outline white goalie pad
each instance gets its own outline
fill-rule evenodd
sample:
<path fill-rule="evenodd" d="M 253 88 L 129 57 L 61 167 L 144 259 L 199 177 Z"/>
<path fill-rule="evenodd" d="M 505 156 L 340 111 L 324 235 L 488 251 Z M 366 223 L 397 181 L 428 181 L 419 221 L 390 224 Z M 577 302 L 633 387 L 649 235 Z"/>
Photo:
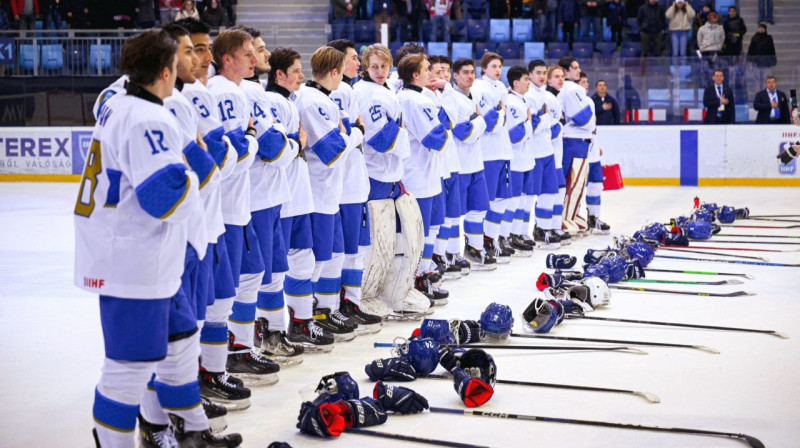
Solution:
<path fill-rule="evenodd" d="M 395 253 L 396 239 L 396 224 L 395 201 L 391 199 L 368 201 L 370 225 L 370 235 L 371 243 L 365 253 L 362 287 L 362 299 L 377 299 L 384 281 L 392 265 Z"/>
<path fill-rule="evenodd" d="M 588 176 L 589 164 L 586 159 L 578 158 L 574 158 L 571 169 L 567 177 L 566 188 L 563 211 L 563 222 L 568 231 L 571 226 L 577 228 L 575 223 L 582 200 L 585 195 L 586 181 Z"/>

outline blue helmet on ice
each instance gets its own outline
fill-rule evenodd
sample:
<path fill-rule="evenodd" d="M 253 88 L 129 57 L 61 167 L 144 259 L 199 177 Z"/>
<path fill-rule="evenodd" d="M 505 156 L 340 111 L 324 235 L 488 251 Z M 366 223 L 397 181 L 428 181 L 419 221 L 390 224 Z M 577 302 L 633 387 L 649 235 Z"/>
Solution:
<path fill-rule="evenodd" d="M 727 206 L 723 206 L 717 213 L 717 218 L 721 223 L 726 224 L 733 223 L 736 218 L 736 211 L 733 207 Z"/>
<path fill-rule="evenodd" d="M 601 279 L 607 283 L 609 279 L 609 274 L 606 268 L 598 263 L 594 265 L 588 265 L 584 267 L 583 278 L 592 277 L 597 277 Z"/>
<path fill-rule="evenodd" d="M 492 302 L 482 313 L 479 320 L 482 330 L 488 334 L 493 335 L 508 335 L 512 329 L 514 321 L 512 310 L 509 306 Z"/>
<path fill-rule="evenodd" d="M 719 208 L 717 204 L 715 203 L 705 203 L 701 205 L 701 209 L 707 210 L 708 211 L 712 213 L 716 212 Z"/>
<path fill-rule="evenodd" d="M 701 208 L 694 211 L 693 215 L 695 220 L 700 221 L 710 222 L 709 223 L 714 221 L 714 216 L 712 212 L 703 208 Z"/>
<path fill-rule="evenodd" d="M 316 389 L 318 396 L 314 403 L 331 403 L 342 400 L 357 399 L 360 397 L 358 385 L 348 372 L 336 372 L 336 373 L 322 377 Z"/>
<path fill-rule="evenodd" d="M 626 245 L 625 250 L 629 257 L 637 260 L 641 263 L 642 267 L 646 267 L 652 260 L 654 256 L 654 252 L 653 248 L 649 245 L 645 243 L 636 241 L 638 242 L 633 242 Z"/>
<path fill-rule="evenodd" d="M 616 254 L 609 254 L 601 260 L 599 264 L 604 267 L 608 273 L 608 277 L 607 283 L 616 283 L 621 281 L 625 278 L 627 270 L 627 264 L 624 259 Z"/>
<path fill-rule="evenodd" d="M 433 372 L 438 364 L 439 358 L 438 353 L 439 345 L 435 340 L 428 338 L 422 338 L 418 339 L 410 340 L 403 344 L 396 346 L 396 351 L 398 356 L 411 364 L 420 376 L 424 376 Z"/>
<path fill-rule="evenodd" d="M 455 344 L 455 337 L 448 321 L 443 319 L 425 319 L 420 327 L 419 335 L 417 336 L 421 339 L 428 338 L 435 340 L 438 344 Z"/>
<path fill-rule="evenodd" d="M 689 238 L 699 240 L 703 240 L 707 239 L 711 237 L 712 228 L 710 222 L 700 221 L 690 221 L 686 226 L 686 230 Z"/>
<path fill-rule="evenodd" d="M 657 244 L 662 244 L 667 233 L 665 228 L 663 224 L 657 223 L 652 223 L 643 227 L 641 230 L 634 233 L 634 238 L 641 241 L 653 242 Z"/>

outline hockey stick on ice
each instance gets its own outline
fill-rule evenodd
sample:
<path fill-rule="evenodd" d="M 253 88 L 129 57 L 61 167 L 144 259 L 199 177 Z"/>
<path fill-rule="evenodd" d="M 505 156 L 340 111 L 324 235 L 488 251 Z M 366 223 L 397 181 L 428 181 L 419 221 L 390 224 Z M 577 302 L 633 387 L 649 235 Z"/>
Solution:
<path fill-rule="evenodd" d="M 800 224 L 788 226 L 780 226 L 758 225 L 741 225 L 725 224 L 721 224 L 722 227 L 731 228 L 752 228 L 775 229 L 787 229 L 800 228 Z"/>
<path fill-rule="evenodd" d="M 788 215 L 751 215 L 747 218 L 742 218 L 745 219 L 766 218 L 800 218 L 800 215 L 794 214 L 795 215 L 790 214 Z"/>
<path fill-rule="evenodd" d="M 688 295 L 706 297 L 730 297 L 751 296 L 756 294 L 754 293 L 743 291 L 737 291 L 729 293 L 711 293 L 696 291 L 679 291 L 651 288 L 646 288 L 630 286 L 624 286 L 613 284 L 609 285 L 609 287 L 614 289 L 621 290 L 662 293 L 671 294 Z"/>
<path fill-rule="evenodd" d="M 799 239 L 800 235 L 770 235 L 748 234 L 729 234 L 719 233 L 714 236 L 737 237 L 743 237 L 766 238 L 786 238 Z M 746 241 L 741 241 L 742 243 L 746 243 Z M 763 244 L 766 242 L 757 242 Z M 770 243 L 773 244 L 778 244 L 776 243 Z"/>
<path fill-rule="evenodd" d="M 695 251 L 695 249 L 706 249 L 726 251 L 739 251 L 762 252 L 782 253 L 795 252 L 800 252 L 800 249 L 785 250 L 773 249 L 750 248 L 738 247 L 724 247 L 702 246 L 677 246 L 663 245 L 659 248 L 670 249 L 674 248 L 678 250 L 691 251 L 697 253 L 708 253 L 706 252 Z M 739 255 L 733 255 L 742 258 L 749 258 Z M 717 255 L 725 255 L 723 254 L 714 254 Z M 760 244 L 766 244 L 765 242 Z"/>
<path fill-rule="evenodd" d="M 449 408 L 431 407 L 430 411 L 436 413 L 443 413 L 467 415 L 495 418 L 524 420 L 568 424 L 572 424 L 627 429 L 677 433 L 725 437 L 738 439 L 746 443 L 751 447 L 756 448 L 764 448 L 764 444 L 758 439 L 752 436 L 740 433 L 734 433 L 697 429 L 674 427 L 666 427 L 649 425 L 631 424 L 601 421 L 585 420 L 505 413 L 480 411 L 472 409 L 455 409 Z"/>
<path fill-rule="evenodd" d="M 669 326 L 685 328 L 691 328 L 709 330 L 716 330 L 754 333 L 769 334 L 784 339 L 788 339 L 789 335 L 773 330 L 768 330 L 752 329 L 735 327 L 717 326 L 669 322 L 657 321 L 651 321 L 617 318 L 567 314 L 564 318 L 573 319 L 580 319 L 626 323 L 665 326 Z"/>
<path fill-rule="evenodd" d="M 713 243 L 726 244 L 749 244 L 772 245 L 800 245 L 800 242 L 791 242 L 781 241 L 777 242 L 771 241 L 747 241 L 725 240 L 713 240 L 712 239 Z"/>
<path fill-rule="evenodd" d="M 800 267 L 800 264 L 791 264 L 768 262 L 764 262 L 744 260 L 736 260 L 714 259 L 707 259 L 686 257 L 662 255 L 654 255 L 653 257 L 660 258 L 697 261 L 730 263 L 762 266 L 783 267 Z"/>
<path fill-rule="evenodd" d="M 743 284 L 742 280 L 734 279 L 729 279 L 717 281 L 692 281 L 670 280 L 650 279 L 640 278 L 638 279 L 627 279 L 622 281 L 626 283 L 637 283 L 660 284 L 673 284 L 696 285 L 726 285 Z"/>
<path fill-rule="evenodd" d="M 685 252 L 706 255 L 713 255 L 722 257 L 726 257 L 748 259 L 756 260 L 766 262 L 770 261 L 767 259 L 762 257 L 723 253 L 695 250 L 691 247 L 683 246 L 661 246 L 658 248 L 668 251 Z"/>
<path fill-rule="evenodd" d="M 792 219 L 769 218 L 765 217 L 756 217 L 750 216 L 752 217 L 746 218 L 749 219 L 761 221 L 777 222 L 781 222 L 800 223 L 800 220 Z"/>
<path fill-rule="evenodd" d="M 749 279 L 754 279 L 755 277 L 753 275 L 745 273 L 729 273 L 709 271 L 680 270 L 664 269 L 655 268 L 647 267 L 645 272 L 654 272 L 677 273 L 683 274 L 704 275 L 727 276 L 732 276 L 741 277 Z"/>
<path fill-rule="evenodd" d="M 461 348 L 466 347 L 480 349 L 515 350 L 568 351 L 614 351 L 645 355 L 649 354 L 642 350 L 631 347 L 617 346 L 619 347 L 596 347 L 574 346 L 558 346 L 536 345 L 512 345 L 490 344 L 479 344 L 457 345 L 441 344 L 440 347 L 446 347 Z M 391 348 L 395 345 L 391 343 L 382 343 L 376 342 L 373 344 L 375 348 Z"/>
<path fill-rule="evenodd" d="M 683 348 L 687 348 L 699 350 L 714 354 L 721 353 L 716 349 L 701 345 L 669 343 L 621 340 L 573 337 L 533 334 L 526 334 L 510 333 L 511 337 L 544 339 L 589 342 L 608 343 L 634 345 L 662 347 Z"/>
<path fill-rule="evenodd" d="M 489 448 L 485 446 L 473 444 L 447 441 L 399 434 L 376 431 L 359 428 L 348 427 L 345 428 L 345 432 L 354 434 L 407 441 L 430 445 L 459 448 Z"/>
<path fill-rule="evenodd" d="M 661 401 L 659 397 L 652 393 L 630 390 L 584 386 L 551 383 L 547 383 L 523 381 L 497 379 L 495 383 L 502 384 L 537 387 L 584 391 L 594 392 L 617 393 L 639 396 L 651 403 L 660 403 Z M 452 379 L 452 376 L 447 375 L 432 374 L 422 378 Z"/>

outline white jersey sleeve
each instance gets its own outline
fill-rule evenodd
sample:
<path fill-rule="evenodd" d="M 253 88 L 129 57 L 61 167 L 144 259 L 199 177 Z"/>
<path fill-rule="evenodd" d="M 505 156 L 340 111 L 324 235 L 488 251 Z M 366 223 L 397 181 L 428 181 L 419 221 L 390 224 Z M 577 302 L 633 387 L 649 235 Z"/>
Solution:
<path fill-rule="evenodd" d="M 592 106 L 593 101 L 586 96 L 584 88 L 577 84 L 571 81 L 566 81 L 558 96 L 563 108 L 565 122 L 564 137 L 589 138 L 595 127 L 595 115 Z"/>
<path fill-rule="evenodd" d="M 198 116 L 198 129 L 208 149 L 218 168 L 223 179 L 231 175 L 235 167 L 238 156 L 235 149 L 228 138 L 224 136 L 225 132 L 216 109 L 214 98 L 205 86 L 199 80 L 191 84 L 185 84 L 182 93 L 196 109 Z"/>

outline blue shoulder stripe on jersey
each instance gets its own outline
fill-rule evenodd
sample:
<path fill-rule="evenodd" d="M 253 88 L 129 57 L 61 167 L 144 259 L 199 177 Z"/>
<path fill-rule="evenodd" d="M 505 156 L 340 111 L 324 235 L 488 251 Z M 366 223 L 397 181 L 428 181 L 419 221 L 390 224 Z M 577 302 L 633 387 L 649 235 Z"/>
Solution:
<path fill-rule="evenodd" d="M 452 130 L 452 134 L 457 138 L 462 141 L 463 141 L 470 137 L 474 128 L 474 127 L 471 121 L 466 121 L 456 125 Z"/>
<path fill-rule="evenodd" d="M 339 158 L 346 148 L 346 143 L 338 128 L 335 128 L 321 138 L 311 146 L 311 150 L 319 157 L 322 162 L 329 166 Z"/>
<path fill-rule="evenodd" d="M 400 129 L 398 123 L 395 121 L 390 119 L 385 126 L 370 139 L 366 142 L 376 151 L 382 153 L 386 153 L 392 149 L 396 141 Z"/>
<path fill-rule="evenodd" d="M 191 141 L 184 149 L 183 152 L 187 162 L 190 167 L 197 175 L 200 182 L 199 188 L 203 188 L 211 177 L 216 166 L 214 161 L 210 154 L 201 148 L 195 141 Z"/>
<path fill-rule="evenodd" d="M 452 123 L 448 115 L 444 109 L 440 107 L 438 113 L 438 118 L 440 122 L 444 127 L 447 131 L 448 130 L 452 129 Z"/>
<path fill-rule="evenodd" d="M 104 207 L 112 208 L 117 206 L 119 202 L 120 198 L 120 183 L 122 172 L 117 170 L 110 169 L 106 169 L 106 173 L 109 181 L 109 186 L 107 192 L 107 198 Z"/>
<path fill-rule="evenodd" d="M 499 112 L 495 109 L 491 109 L 484 115 L 484 119 L 486 122 L 486 129 L 485 133 L 491 133 L 494 129 L 499 119 Z"/>
<path fill-rule="evenodd" d="M 249 144 L 245 137 L 245 132 L 241 128 L 237 128 L 229 131 L 224 135 L 227 135 L 234 147 L 236 151 L 238 156 L 237 161 L 240 161 L 247 157 L 248 154 Z"/>
<path fill-rule="evenodd" d="M 511 142 L 513 144 L 520 142 L 525 136 L 525 122 L 521 122 L 514 126 L 508 131 Z"/>
<path fill-rule="evenodd" d="M 288 144 L 288 140 L 286 136 L 276 128 L 272 127 L 262 134 L 258 139 L 258 149 L 257 154 L 260 159 L 265 162 L 273 162 L 279 158 Z"/>
<path fill-rule="evenodd" d="M 583 126 L 587 124 L 590 120 L 593 114 L 591 107 L 587 105 L 577 113 L 571 117 L 572 121 L 579 126 Z"/>
<path fill-rule="evenodd" d="M 190 188 L 190 179 L 185 172 L 186 166 L 182 164 L 170 164 L 157 171 L 136 187 L 135 191 L 140 205 L 147 213 L 156 218 L 163 219 L 170 215 L 184 199 Z"/>
<path fill-rule="evenodd" d="M 557 138 L 559 135 L 561 131 L 561 123 L 557 122 L 550 128 L 551 132 L 551 140 Z"/>
<path fill-rule="evenodd" d="M 351 134 L 352 125 L 351 125 L 349 117 L 344 117 L 343 119 L 342 117 L 342 122 L 346 130 L 346 133 L 349 137 Z"/>
<path fill-rule="evenodd" d="M 441 151 L 443 148 L 447 139 L 447 132 L 442 124 L 440 124 L 435 127 L 423 138 L 421 142 L 424 147 L 438 151 Z"/>
<path fill-rule="evenodd" d="M 531 120 L 532 130 L 535 131 L 539 124 L 540 124 L 541 120 L 540 116 L 536 114 L 531 114 Z"/>
<path fill-rule="evenodd" d="M 222 138 L 224 134 L 224 128 L 221 126 L 208 132 L 203 138 L 208 150 L 217 166 L 221 168 L 226 161 L 227 150 L 227 146 Z"/>

